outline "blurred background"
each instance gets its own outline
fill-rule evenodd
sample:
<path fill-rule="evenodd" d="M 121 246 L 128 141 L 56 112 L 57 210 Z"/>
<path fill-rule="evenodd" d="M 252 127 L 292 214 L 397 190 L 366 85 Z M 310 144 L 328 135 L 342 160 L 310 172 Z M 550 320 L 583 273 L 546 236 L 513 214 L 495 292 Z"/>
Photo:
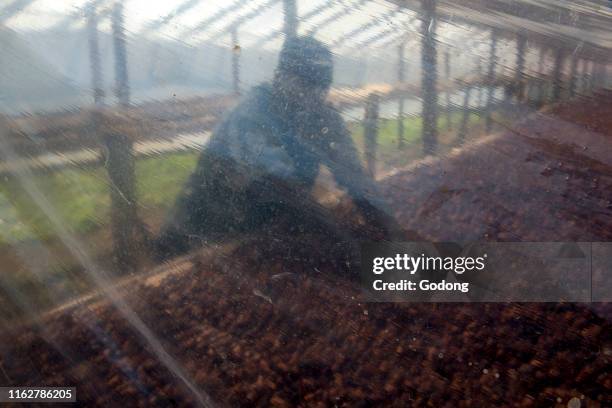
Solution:
<path fill-rule="evenodd" d="M 4 0 L 0 5 L 0 248 L 0 321 L 9 334 L 25 323 L 56 333 L 49 320 L 91 309 L 92 302 L 108 301 L 151 348 L 156 359 L 193 389 L 208 384 L 168 356 L 156 335 L 167 330 L 143 323 L 140 311 L 164 296 L 132 286 L 164 280 L 169 272 L 193 268 L 180 263 L 156 264 L 146 252 L 146 236 L 156 234 L 219 120 L 255 85 L 271 80 L 284 39 L 297 35 L 311 35 L 328 45 L 334 54 L 334 79 L 329 100 L 345 119 L 366 168 L 382 186 L 402 224 L 433 240 L 550 241 L 609 241 L 612 236 L 612 66 L 612 9 L 609 1 L 510 1 L 254 0 L 218 1 Z M 321 173 L 315 195 L 332 207 L 343 200 L 328 173 Z M 85 331 L 97 339 L 118 336 L 119 331 L 90 325 Z M 594 300 L 611 300 L 604 271 Z M 610 329 L 607 308 L 584 311 L 598 315 L 597 325 Z M 595 406 L 604 406 L 601 380 L 588 397 Z M 272 394 L 250 400 L 251 404 L 268 405 Z M 8 367 L 0 382 L 14 383 Z M 208 401 L 195 391 L 189 403 Z M 127 379 L 133 378 L 132 369 L 120 368 Z M 68 346 L 54 342 L 55 351 L 66 351 Z M 88 400 L 104 406 L 123 391 L 108 400 Z M 609 347 L 601 338 L 588 344 Z M 208 257 L 228 249 L 213 247 Z M 225 398 L 220 385 L 215 400 Z M 33 369 L 46 379 L 36 362 Z M 566 394 L 563 403 L 576 396 Z"/>

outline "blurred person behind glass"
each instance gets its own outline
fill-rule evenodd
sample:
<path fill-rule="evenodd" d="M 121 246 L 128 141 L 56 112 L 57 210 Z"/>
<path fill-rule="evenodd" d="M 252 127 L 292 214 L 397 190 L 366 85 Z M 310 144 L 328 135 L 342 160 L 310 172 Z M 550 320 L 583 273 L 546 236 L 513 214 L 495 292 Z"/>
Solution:
<path fill-rule="evenodd" d="M 297 239 L 318 236 L 332 244 L 363 239 L 374 240 L 402 240 L 405 236 L 396 223 L 370 175 L 362 168 L 356 148 L 341 116 L 326 100 L 332 82 L 333 62 L 330 49 L 311 37 L 295 37 L 287 40 L 282 48 L 273 81 L 255 87 L 236 108 L 229 112 L 216 129 L 210 141 L 201 154 L 197 166 L 180 195 L 161 232 L 157 247 L 160 258 L 187 251 L 194 244 L 213 241 L 226 237 L 280 229 Z M 321 165 L 328 167 L 339 187 L 345 190 L 365 221 L 366 228 L 361 230 L 338 223 L 333 213 L 317 204 L 311 193 Z"/>

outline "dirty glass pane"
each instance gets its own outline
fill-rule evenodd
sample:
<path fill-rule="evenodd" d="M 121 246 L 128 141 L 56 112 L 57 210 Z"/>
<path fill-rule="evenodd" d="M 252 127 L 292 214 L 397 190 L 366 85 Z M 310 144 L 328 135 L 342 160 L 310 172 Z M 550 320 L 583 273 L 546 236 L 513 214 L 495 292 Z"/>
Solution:
<path fill-rule="evenodd" d="M 0 336 L 0 403 L 75 401 L 84 406 L 426 406 L 441 407 L 498 406 L 610 407 L 612 288 L 612 9 L 610 1 L 514 1 L 250 0 L 219 1 L 5 0 L 0 7 Z"/>

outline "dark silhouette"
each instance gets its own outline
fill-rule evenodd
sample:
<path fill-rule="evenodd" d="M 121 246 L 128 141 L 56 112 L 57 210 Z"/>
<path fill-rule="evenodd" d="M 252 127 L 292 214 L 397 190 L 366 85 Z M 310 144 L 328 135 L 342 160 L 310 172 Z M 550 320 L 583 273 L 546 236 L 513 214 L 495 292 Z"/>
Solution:
<path fill-rule="evenodd" d="M 264 233 L 270 228 L 285 224 L 289 236 L 300 236 L 311 233 L 326 237 L 329 241 L 354 241 L 358 239 L 403 239 L 402 235 L 377 189 L 373 180 L 361 166 L 356 149 L 341 117 L 325 100 L 332 81 L 333 66 L 331 53 L 328 48 L 310 37 L 295 37 L 286 39 L 272 83 L 255 87 L 240 105 L 230 112 L 216 129 L 209 143 L 200 156 L 198 164 L 162 230 L 158 250 L 163 257 L 187 250 L 193 244 L 216 239 L 229 234 Z M 346 190 L 365 221 L 368 233 L 364 235 L 352 228 L 340 225 L 329 211 L 314 202 L 310 194 L 321 165 L 327 166 L 340 187 Z"/>

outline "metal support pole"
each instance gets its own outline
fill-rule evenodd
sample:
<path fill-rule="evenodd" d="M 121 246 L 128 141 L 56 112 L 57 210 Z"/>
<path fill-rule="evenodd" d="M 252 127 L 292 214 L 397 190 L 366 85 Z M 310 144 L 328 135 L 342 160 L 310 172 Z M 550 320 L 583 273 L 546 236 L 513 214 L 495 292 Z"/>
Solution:
<path fill-rule="evenodd" d="M 437 54 L 435 38 L 436 24 L 436 0 L 421 0 L 423 12 L 421 27 L 422 40 L 421 47 L 422 67 L 422 93 L 423 97 L 422 114 L 422 120 L 423 124 L 422 128 L 423 150 L 425 155 L 434 154 L 437 149 L 437 138 L 438 134 L 437 130 L 438 108 L 437 79 Z"/>
<path fill-rule="evenodd" d="M 366 103 L 364 122 L 364 132 L 365 154 L 367 170 L 372 177 L 375 177 L 376 158 L 376 154 L 378 131 L 379 107 L 380 101 L 380 95 L 373 93 L 368 96 Z"/>
<path fill-rule="evenodd" d="M 468 85 L 466 89 L 464 94 L 463 109 L 463 113 L 461 122 L 460 127 L 458 131 L 457 137 L 459 145 L 464 144 L 467 133 L 467 128 L 471 112 L 470 102 L 471 86 Z"/>
<path fill-rule="evenodd" d="M 485 118 L 485 127 L 486 133 L 490 133 L 492 129 L 492 105 L 494 97 L 494 92 L 495 88 L 494 85 L 496 65 L 497 31 L 492 29 L 491 34 L 490 54 L 489 59 L 489 68 L 487 76 L 488 92 L 485 110 L 486 114 Z"/>
<path fill-rule="evenodd" d="M 116 86 L 115 91 L 119 104 L 123 107 L 129 106 L 130 102 L 130 94 L 128 76 L 127 58 L 126 45 L 125 30 L 123 18 L 123 6 L 121 2 L 116 2 L 113 8 L 112 17 L 112 26 L 115 62 L 115 82 Z"/>
<path fill-rule="evenodd" d="M 398 144 L 400 148 L 404 146 L 404 99 L 401 95 L 398 102 Z M 398 47 L 398 83 L 402 84 L 405 80 L 405 65 L 404 52 L 405 44 L 403 41 Z"/>
<path fill-rule="evenodd" d="M 297 0 L 284 0 L 283 4 L 284 6 L 284 26 L 283 31 L 287 38 L 296 36 L 298 29 L 298 19 Z"/>
<path fill-rule="evenodd" d="M 578 87 L 580 91 L 580 93 L 584 93 L 586 90 L 586 83 L 585 79 L 586 71 L 586 60 L 584 59 L 580 59 L 578 64 L 579 68 L 578 78 L 579 82 Z"/>
<path fill-rule="evenodd" d="M 232 60 L 232 79 L 233 91 L 236 95 L 240 95 L 240 59 L 241 49 L 239 45 L 238 32 L 237 27 L 233 27 L 231 33 Z"/>
<path fill-rule="evenodd" d="M 574 54 L 571 59 L 570 73 L 569 84 L 569 93 L 571 97 L 575 96 L 576 92 L 577 85 L 578 67 L 578 57 Z"/>
<path fill-rule="evenodd" d="M 582 79 L 582 89 L 583 93 L 587 93 L 589 90 L 589 61 L 586 59 L 584 59 L 582 65 L 581 75 Z"/>
<path fill-rule="evenodd" d="M 544 77 L 544 63 L 546 51 L 541 45 L 540 50 L 539 59 L 538 63 L 539 83 L 537 100 L 537 104 L 540 105 L 543 103 L 544 95 L 544 82 L 545 84 Z"/>
<path fill-rule="evenodd" d="M 450 94 L 449 87 L 445 93 L 446 105 L 446 120 L 447 130 L 451 130 L 451 109 Z M 451 75 L 450 54 L 448 50 L 447 50 L 444 55 L 445 69 L 445 73 L 446 83 L 449 84 L 450 82 Z"/>
<path fill-rule="evenodd" d="M 130 138 L 125 135 L 109 131 L 105 133 L 103 137 L 107 153 L 106 164 L 111 186 L 111 225 L 114 248 L 114 258 L 116 266 L 123 271 L 129 271 L 134 269 L 136 264 L 135 255 L 136 231 L 135 227 L 137 223 L 133 144 Z M 130 103 L 125 32 L 124 28 L 122 3 L 118 2 L 114 6 L 112 14 L 112 27 L 115 61 L 115 91 L 120 107 L 127 108 Z"/>
<path fill-rule="evenodd" d="M 595 67 L 594 76 L 594 84 L 596 89 L 601 88 L 605 86 L 605 75 L 606 69 L 604 63 L 598 62 Z"/>
<path fill-rule="evenodd" d="M 525 88 L 523 80 L 523 77 L 525 66 L 526 37 L 522 34 L 518 34 L 517 39 L 517 51 L 516 70 L 515 74 L 516 90 L 516 101 L 524 101 Z"/>
<path fill-rule="evenodd" d="M 595 90 L 597 89 L 599 85 L 600 73 L 600 68 L 599 70 L 600 65 L 595 61 L 593 61 L 592 64 L 592 71 L 591 69 L 592 75 L 592 89 Z"/>
<path fill-rule="evenodd" d="M 478 109 L 480 110 L 482 106 L 483 96 L 483 89 L 484 89 L 482 85 L 480 85 L 478 94 L 477 105 Z M 482 78 L 482 70 L 483 72 L 482 65 L 482 58 L 478 57 L 477 64 L 477 75 L 479 79 Z"/>
<path fill-rule="evenodd" d="M 555 53 L 555 60 L 553 70 L 553 80 L 552 99 L 554 102 L 559 101 L 561 97 L 562 83 L 562 71 L 564 55 L 563 50 L 560 46 Z"/>
<path fill-rule="evenodd" d="M 588 88 L 589 92 L 593 92 L 595 85 L 595 63 L 593 60 L 589 60 L 588 77 Z"/>
<path fill-rule="evenodd" d="M 97 25 L 98 23 L 95 5 L 89 5 L 86 12 L 87 18 L 87 27 L 89 47 L 89 51 L 91 75 L 93 97 L 96 108 L 98 108 L 102 106 L 104 102 L 103 79 L 101 69 Z"/>

